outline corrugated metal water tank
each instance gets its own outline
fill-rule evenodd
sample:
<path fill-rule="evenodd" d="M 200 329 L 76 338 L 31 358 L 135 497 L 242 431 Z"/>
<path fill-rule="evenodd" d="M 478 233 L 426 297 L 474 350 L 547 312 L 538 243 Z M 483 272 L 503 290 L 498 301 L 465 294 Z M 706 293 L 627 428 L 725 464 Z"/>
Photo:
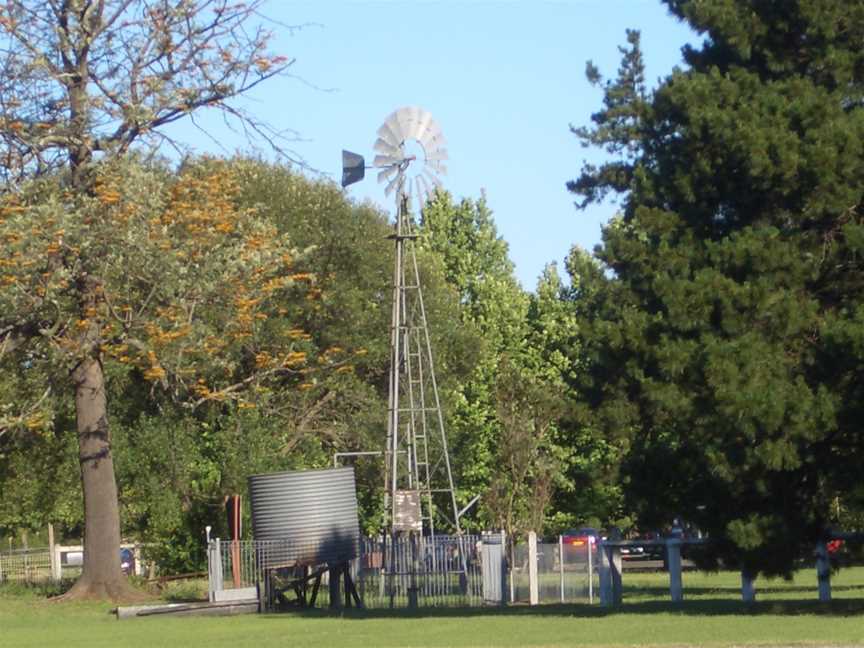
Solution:
<path fill-rule="evenodd" d="M 352 467 L 331 469 L 292 471 L 249 476 L 249 488 L 254 537 L 258 541 L 269 541 L 258 560 L 267 568 L 294 563 L 307 565 L 351 560 L 359 555 L 359 529 L 354 471 Z"/>

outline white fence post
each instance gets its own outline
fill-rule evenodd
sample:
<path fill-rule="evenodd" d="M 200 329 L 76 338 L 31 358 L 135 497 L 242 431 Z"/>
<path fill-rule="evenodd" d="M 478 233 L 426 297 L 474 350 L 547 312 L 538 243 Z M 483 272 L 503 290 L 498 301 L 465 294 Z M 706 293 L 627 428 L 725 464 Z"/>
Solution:
<path fill-rule="evenodd" d="M 528 535 L 528 563 L 530 599 L 530 605 L 537 605 L 539 601 L 538 576 L 537 565 L 538 558 L 537 551 L 537 537 L 536 532 L 530 531 Z"/>
<path fill-rule="evenodd" d="M 208 590 L 209 600 L 212 602 L 216 600 L 217 592 L 223 591 L 223 585 L 222 566 L 220 538 L 215 538 L 208 547 L 208 576 L 209 586 Z"/>
<path fill-rule="evenodd" d="M 670 594 L 672 602 L 681 602 L 683 599 L 682 574 L 681 549 L 682 542 L 680 538 L 674 537 L 668 539 L 666 543 L 667 556 L 667 560 L 670 582 Z"/>
<path fill-rule="evenodd" d="M 823 539 L 817 544 L 816 551 L 816 565 L 818 585 L 818 596 L 820 601 L 830 601 L 832 597 L 830 575 L 830 565 L 827 544 Z"/>
<path fill-rule="evenodd" d="M 54 544 L 51 548 L 51 559 L 52 579 L 55 581 L 62 581 L 62 566 L 61 545 Z"/>
<path fill-rule="evenodd" d="M 610 560 L 610 548 L 606 546 L 605 542 L 602 541 L 598 543 L 600 561 L 599 568 L 600 602 L 603 607 L 610 607 L 614 605 L 612 594 L 612 578 Z"/>
<path fill-rule="evenodd" d="M 48 523 L 47 527 L 48 537 L 49 563 L 50 566 L 51 580 L 56 582 L 60 580 L 60 576 L 58 576 L 58 564 L 57 555 L 55 551 L 55 546 L 54 529 L 52 523 Z"/>
<path fill-rule="evenodd" d="M 559 555 L 560 588 L 560 602 L 565 603 L 565 587 L 564 564 L 564 551 L 563 536 L 559 536 L 558 541 Z M 589 549 L 589 556 L 590 554 L 590 547 Z"/>
<path fill-rule="evenodd" d="M 596 545 L 594 536 L 588 535 L 588 554 L 587 558 L 588 568 L 588 586 L 589 604 L 593 604 L 594 595 L 593 588 L 593 555 Z"/>

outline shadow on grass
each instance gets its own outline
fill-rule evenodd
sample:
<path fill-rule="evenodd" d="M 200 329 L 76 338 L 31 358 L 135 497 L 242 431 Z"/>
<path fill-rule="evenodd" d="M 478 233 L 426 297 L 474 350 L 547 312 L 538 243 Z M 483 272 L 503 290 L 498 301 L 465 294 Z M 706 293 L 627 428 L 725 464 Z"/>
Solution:
<path fill-rule="evenodd" d="M 704 596 L 717 595 L 725 597 L 735 597 L 740 596 L 740 586 L 724 586 L 703 587 L 689 586 L 684 586 L 685 596 Z M 816 592 L 813 586 L 805 585 L 797 586 L 785 585 L 771 586 L 757 585 L 757 594 L 781 594 L 808 593 L 815 598 Z M 645 586 L 641 585 L 633 589 L 627 588 L 626 581 L 624 587 L 625 595 L 640 597 L 662 598 L 669 596 L 669 586 Z M 835 594 L 841 592 L 860 591 L 864 592 L 864 586 L 858 585 L 832 585 L 831 589 Z"/>
<path fill-rule="evenodd" d="M 765 615 L 798 616 L 802 615 L 833 616 L 864 615 L 864 599 L 835 600 L 827 603 L 810 600 L 782 600 L 762 601 L 748 604 L 738 601 L 717 599 L 711 600 L 685 601 L 679 604 L 663 601 L 627 602 L 616 608 L 610 609 L 583 604 L 566 604 L 544 605 L 532 607 L 521 605 L 502 607 L 401 609 L 347 609 L 339 611 L 324 609 L 297 609 L 284 613 L 269 613 L 264 618 L 279 619 L 286 613 L 307 618 L 339 618 L 359 620 L 399 618 L 411 619 L 416 618 L 499 617 L 544 617 L 599 618 L 620 615 L 668 613 L 697 616 L 754 616 Z"/>

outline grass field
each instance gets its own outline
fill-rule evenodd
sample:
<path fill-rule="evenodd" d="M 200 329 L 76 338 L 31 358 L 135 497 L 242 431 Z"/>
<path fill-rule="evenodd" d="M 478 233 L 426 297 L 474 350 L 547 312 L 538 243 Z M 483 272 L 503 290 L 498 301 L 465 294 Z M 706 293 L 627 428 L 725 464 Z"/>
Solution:
<path fill-rule="evenodd" d="M 293 613 L 215 618 L 146 618 L 117 622 L 106 604 L 48 602 L 32 593 L 0 591 L 0 646 L 4 648 L 86 646 L 90 647 L 159 646 L 255 647 L 284 646 L 366 648 L 406 646 L 417 647 L 521 646 L 724 645 L 864 645 L 864 568 L 845 570 L 833 578 L 835 600 L 828 605 L 816 602 L 813 571 L 804 572 L 791 582 L 779 581 L 757 582 L 758 603 L 748 606 L 740 602 L 738 574 L 728 573 L 708 575 L 685 573 L 685 602 L 677 607 L 669 604 L 665 574 L 625 574 L 624 605 L 612 612 L 588 605 L 550 605 L 533 608 L 518 606 L 501 609 L 426 610 L 413 615 L 403 611 L 359 611 L 338 615 L 319 610 Z"/>

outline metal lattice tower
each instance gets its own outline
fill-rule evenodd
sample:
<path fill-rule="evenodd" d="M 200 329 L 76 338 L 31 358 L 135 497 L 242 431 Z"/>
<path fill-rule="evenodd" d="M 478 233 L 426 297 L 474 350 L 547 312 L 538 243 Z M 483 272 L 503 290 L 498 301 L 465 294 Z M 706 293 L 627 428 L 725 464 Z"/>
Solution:
<path fill-rule="evenodd" d="M 394 530 L 425 530 L 434 536 L 436 511 L 457 533 L 461 533 L 442 410 L 440 403 L 429 332 L 415 247 L 415 238 L 407 194 L 401 194 L 393 239 L 396 247 L 391 325 L 391 356 L 389 382 L 386 466 L 388 527 Z M 420 520 L 415 519 L 415 511 L 419 508 Z"/>

